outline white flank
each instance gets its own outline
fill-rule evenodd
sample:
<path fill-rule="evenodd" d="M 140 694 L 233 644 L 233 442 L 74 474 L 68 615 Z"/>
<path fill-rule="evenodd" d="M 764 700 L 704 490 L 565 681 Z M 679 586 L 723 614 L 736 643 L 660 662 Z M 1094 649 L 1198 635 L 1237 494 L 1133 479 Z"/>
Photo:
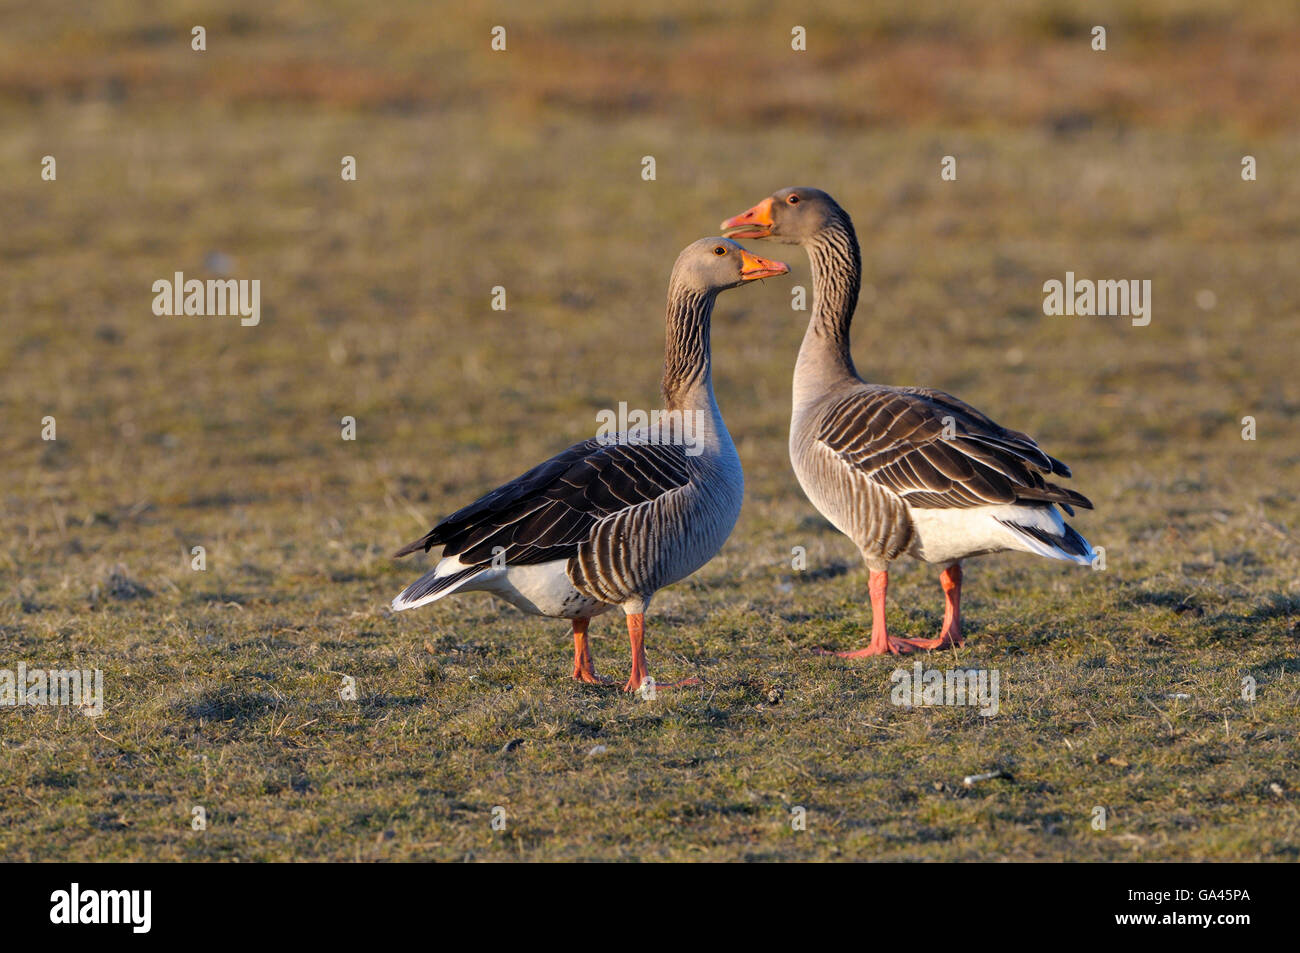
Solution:
<path fill-rule="evenodd" d="M 1092 561 L 1091 546 L 1087 556 L 1073 555 L 1005 524 L 1012 523 L 1035 528 L 1054 536 L 1063 536 L 1065 531 L 1064 519 L 1057 507 L 1008 505 L 962 509 L 913 508 L 910 512 L 920 543 L 920 549 L 926 562 L 943 563 L 981 554 L 1010 550 L 1022 551 L 1050 558 L 1088 565 Z"/>

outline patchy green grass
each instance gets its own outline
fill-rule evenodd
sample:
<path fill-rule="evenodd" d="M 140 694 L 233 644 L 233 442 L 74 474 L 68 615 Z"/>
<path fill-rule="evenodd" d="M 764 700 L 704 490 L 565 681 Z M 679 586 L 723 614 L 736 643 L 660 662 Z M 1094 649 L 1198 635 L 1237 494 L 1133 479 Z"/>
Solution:
<path fill-rule="evenodd" d="M 104 716 L 49 709 L 0 710 L 0 857 L 7 859 L 1209 859 L 1298 859 L 1300 592 L 1296 343 L 1300 137 L 1269 82 L 1296 66 L 1294 13 L 1271 3 L 1233 20 L 1209 2 L 1128 19 L 1142 35 L 1142 57 L 1114 44 L 1094 84 L 1080 58 L 1057 86 L 1003 85 L 978 55 L 961 66 L 985 84 L 950 102 L 939 82 L 912 123 L 906 93 L 833 57 L 752 77 L 716 72 L 707 51 L 732 49 L 734 17 L 604 18 L 582 33 L 571 16 L 530 14 L 495 81 L 482 19 L 460 12 L 438 30 L 421 4 L 386 22 L 341 6 L 315 26 L 239 4 L 224 53 L 212 28 L 208 66 L 171 54 L 142 18 L 116 23 L 103 57 L 98 20 L 63 31 L 24 13 L 1 47 L 30 38 L 42 96 L 0 69 L 3 334 L 1 338 L 0 664 L 103 669 Z M 856 322 L 855 360 L 869 379 L 948 388 L 1067 460 L 1098 509 L 1075 523 L 1108 557 L 1103 573 L 1008 554 L 967 563 L 967 649 L 926 662 L 999 670 L 1000 713 L 891 705 L 891 660 L 827 660 L 812 649 L 862 645 L 870 624 L 864 573 L 852 549 L 801 497 L 785 458 L 789 378 L 806 315 L 790 311 L 790 285 L 809 283 L 803 253 L 761 244 L 795 273 L 721 298 L 714 333 L 718 395 L 747 471 L 747 502 L 735 534 L 716 561 L 655 600 L 646 641 L 656 676 L 701 675 L 705 684 L 649 702 L 570 682 L 569 630 L 473 594 L 393 617 L 386 603 L 425 563 L 387 555 L 457 506 L 594 430 L 598 409 L 656 400 L 665 280 L 678 249 L 785 184 L 825 186 L 856 217 L 868 283 Z M 973 13 L 908 29 L 906 4 L 859 26 L 877 43 L 941 68 L 916 42 L 962 40 L 995 59 L 1009 42 L 1047 62 L 1071 30 L 1006 5 L 1013 29 L 993 29 Z M 262 285 L 262 322 L 153 316 L 151 283 L 176 271 L 207 278 L 216 255 Z M 1065 274 L 1153 280 L 1153 323 L 1043 316 L 1041 283 Z M 942 615 L 936 576 L 903 563 L 891 579 L 891 624 L 900 634 L 934 635 Z M 1195 49 L 1207 110 L 1193 122 L 1199 88 L 1171 83 L 1142 100 L 1144 69 Z M 621 619 L 605 615 L 591 626 L 598 668 L 621 678 L 629 666 Z M 435 73 L 409 40 L 418 26 L 455 54 Z M 1241 113 L 1213 80 L 1231 67 L 1264 79 L 1234 87 Z M 291 61 L 234 91 L 239 65 Z M 603 86 L 626 43 L 640 72 Z M 1244 153 L 1259 158 L 1260 182 L 1239 179 Z M 938 180 L 942 155 L 958 156 L 958 181 Z M 339 180 L 345 154 L 358 156 L 359 181 Z M 44 154 L 58 157 L 57 182 L 37 177 Z M 657 156 L 658 181 L 640 181 L 640 158 Z M 492 286 L 507 287 L 508 311 L 489 310 Z M 57 442 L 40 440 L 43 416 L 57 417 Z M 356 417 L 358 440 L 339 439 L 342 416 Z M 744 100 L 745 111 L 677 106 Z M 808 570 L 791 571 L 792 547 L 807 548 Z M 997 770 L 1006 776 L 965 787 L 963 776 Z M 1245 415 L 1257 418 L 1259 440 L 1240 439 Z M 189 549 L 202 545 L 208 568 L 191 571 Z M 339 698 L 345 676 L 357 680 L 358 701 Z M 207 831 L 190 829 L 193 807 L 206 808 Z"/>

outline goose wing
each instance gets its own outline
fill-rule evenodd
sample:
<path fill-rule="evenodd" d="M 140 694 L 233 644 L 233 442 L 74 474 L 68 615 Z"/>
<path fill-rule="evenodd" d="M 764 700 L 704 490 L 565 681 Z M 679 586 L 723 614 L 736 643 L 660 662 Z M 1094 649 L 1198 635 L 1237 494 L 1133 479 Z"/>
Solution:
<path fill-rule="evenodd" d="M 397 551 L 396 557 L 442 545 L 444 557 L 457 555 L 465 565 L 486 565 L 501 550 L 507 565 L 533 564 L 574 557 L 599 521 L 618 512 L 651 501 L 690 482 L 690 473 L 683 445 L 636 443 L 622 444 L 594 438 L 571 447 L 442 520 L 430 532 Z"/>
<path fill-rule="evenodd" d="M 909 506 L 931 508 L 965 508 L 1021 502 L 1056 503 L 1073 516 L 1072 505 L 1092 509 L 1091 501 L 1080 494 L 1044 480 L 1044 475 L 1071 476 L 1067 465 L 1043 452 L 1028 435 L 1005 428 L 951 394 L 929 389 L 862 386 L 834 402 L 823 415 L 816 437 L 853 469 L 902 498 Z"/>

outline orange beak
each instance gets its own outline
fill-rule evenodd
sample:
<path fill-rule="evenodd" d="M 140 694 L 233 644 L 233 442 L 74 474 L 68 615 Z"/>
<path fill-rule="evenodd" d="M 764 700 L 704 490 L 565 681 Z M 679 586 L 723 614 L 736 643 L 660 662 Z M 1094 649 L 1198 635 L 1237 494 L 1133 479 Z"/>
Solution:
<path fill-rule="evenodd" d="M 742 249 L 742 267 L 741 276 L 744 281 L 759 279 L 789 273 L 789 267 L 784 263 L 756 256 Z"/>
<path fill-rule="evenodd" d="M 772 214 L 773 200 L 770 196 L 745 212 L 723 222 L 721 226 L 724 236 L 731 238 L 764 238 L 769 236 L 774 222 Z"/>

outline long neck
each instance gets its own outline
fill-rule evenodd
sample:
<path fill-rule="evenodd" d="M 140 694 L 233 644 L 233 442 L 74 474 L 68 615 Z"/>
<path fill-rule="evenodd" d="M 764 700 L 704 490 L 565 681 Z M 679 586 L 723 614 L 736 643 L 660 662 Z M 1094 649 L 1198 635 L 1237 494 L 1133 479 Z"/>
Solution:
<path fill-rule="evenodd" d="M 717 293 L 693 291 L 674 284 L 670 289 L 666 320 L 667 330 L 662 388 L 666 408 L 670 410 L 705 407 L 712 402 L 710 334 L 711 315 Z"/>
<path fill-rule="evenodd" d="M 861 276 L 861 255 L 852 224 L 845 216 L 835 219 L 805 245 L 810 259 L 813 284 L 813 306 L 811 318 L 800 351 L 795 374 L 796 404 L 801 390 L 810 393 L 842 379 L 858 379 L 851 355 L 849 331 L 859 292 Z"/>

